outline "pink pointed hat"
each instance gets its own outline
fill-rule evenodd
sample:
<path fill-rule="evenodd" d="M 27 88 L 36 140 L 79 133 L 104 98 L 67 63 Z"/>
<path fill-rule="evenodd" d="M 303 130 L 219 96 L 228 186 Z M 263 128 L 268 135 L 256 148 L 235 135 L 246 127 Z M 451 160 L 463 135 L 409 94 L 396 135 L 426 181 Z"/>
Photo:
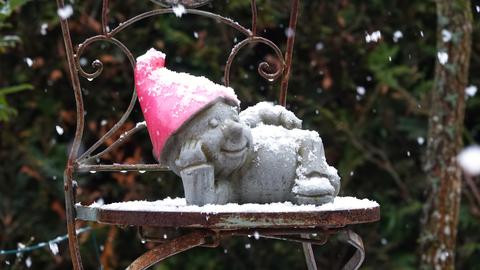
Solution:
<path fill-rule="evenodd" d="M 184 73 L 178 73 L 165 68 L 165 54 L 152 48 L 143 55 L 138 57 L 134 73 L 136 89 L 141 108 L 144 116 L 151 141 L 153 145 L 153 153 L 159 161 L 163 151 L 169 138 L 186 122 L 203 109 L 221 99 L 229 101 L 238 107 L 240 102 L 232 89 L 215 83 L 204 77 L 199 77 Z"/>

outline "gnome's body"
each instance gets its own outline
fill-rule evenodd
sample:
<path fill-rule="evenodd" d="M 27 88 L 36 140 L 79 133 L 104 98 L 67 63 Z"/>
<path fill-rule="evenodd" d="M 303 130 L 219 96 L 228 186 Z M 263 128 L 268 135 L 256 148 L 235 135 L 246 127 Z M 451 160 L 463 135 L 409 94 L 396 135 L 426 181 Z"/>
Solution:
<path fill-rule="evenodd" d="M 164 68 L 165 55 L 151 48 L 145 55 L 138 58 L 135 73 L 135 78 L 139 99 L 153 146 L 153 154 L 160 162 L 168 165 L 178 175 L 182 178 L 187 203 L 196 205 L 238 203 L 264 203 L 289 201 L 299 204 L 324 204 L 332 201 L 339 191 L 340 179 L 335 169 L 327 164 L 321 139 L 315 131 L 301 130 L 301 121 L 291 112 L 280 106 L 262 102 L 239 113 L 239 102 L 232 89 L 214 83 L 203 77 L 198 77 L 183 73 L 177 73 Z"/>

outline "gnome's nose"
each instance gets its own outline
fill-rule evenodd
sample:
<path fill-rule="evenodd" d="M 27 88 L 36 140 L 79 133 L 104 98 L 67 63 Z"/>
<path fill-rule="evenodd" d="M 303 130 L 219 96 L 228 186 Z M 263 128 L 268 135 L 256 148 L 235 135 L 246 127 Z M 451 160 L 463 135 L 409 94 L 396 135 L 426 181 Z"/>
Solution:
<path fill-rule="evenodd" d="M 235 144 L 240 142 L 242 137 L 243 131 L 242 125 L 240 123 L 229 120 L 225 121 L 225 126 L 223 131 L 225 136 L 230 142 Z"/>

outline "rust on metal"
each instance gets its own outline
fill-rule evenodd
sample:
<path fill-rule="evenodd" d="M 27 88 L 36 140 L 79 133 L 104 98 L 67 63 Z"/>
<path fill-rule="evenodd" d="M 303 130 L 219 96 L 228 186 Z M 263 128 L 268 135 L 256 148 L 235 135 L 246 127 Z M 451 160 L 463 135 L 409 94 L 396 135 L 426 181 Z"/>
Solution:
<path fill-rule="evenodd" d="M 298 18 L 299 8 L 299 0 L 291 0 L 291 10 L 290 17 L 289 26 L 286 32 L 287 38 L 287 47 L 285 55 L 285 67 L 283 71 L 283 76 L 281 84 L 280 105 L 286 107 L 286 101 L 288 85 L 291 69 L 293 52 L 294 44 L 296 33 L 296 27 Z"/>
<path fill-rule="evenodd" d="M 251 31 L 253 36 L 256 36 L 257 28 L 257 11 L 256 0 L 251 0 L 251 8 L 252 16 Z"/>
<path fill-rule="evenodd" d="M 354 254 L 344 266 L 343 269 L 346 270 L 355 270 L 359 269 L 363 262 L 365 258 L 365 252 L 363 242 L 360 236 L 351 230 L 345 230 L 340 233 L 340 238 L 351 245 L 356 249 Z"/>
<path fill-rule="evenodd" d="M 377 221 L 380 219 L 380 207 L 375 208 L 329 211 L 294 212 L 280 213 L 272 212 L 268 213 L 256 212 L 224 213 L 180 212 L 167 212 L 160 209 L 157 211 L 143 211 L 111 210 L 98 208 L 96 216 L 99 223 L 115 225 L 154 226 L 186 228 L 204 228 L 225 230 L 230 229 L 255 228 L 290 228 L 329 227 L 342 227 L 348 225 L 366 223 Z"/>
<path fill-rule="evenodd" d="M 161 261 L 166 258 L 206 243 L 206 238 L 211 234 L 207 231 L 195 231 L 188 234 L 174 239 L 164 244 L 162 244 L 148 251 L 144 254 L 137 258 L 133 263 L 128 266 L 127 270 L 141 270 L 146 269 L 151 266 Z"/>

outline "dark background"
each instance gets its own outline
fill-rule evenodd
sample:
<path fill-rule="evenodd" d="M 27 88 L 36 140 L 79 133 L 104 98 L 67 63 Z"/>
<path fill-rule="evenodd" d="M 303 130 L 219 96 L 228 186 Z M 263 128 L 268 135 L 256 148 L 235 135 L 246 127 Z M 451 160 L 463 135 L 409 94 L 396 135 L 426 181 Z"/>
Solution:
<path fill-rule="evenodd" d="M 428 111 L 436 54 L 436 8 L 433 0 L 391 1 L 340 0 L 336 1 L 303 1 L 298 23 L 292 73 L 287 101 L 289 109 L 303 119 L 305 128 L 317 130 L 324 141 L 328 162 L 338 168 L 343 181 L 340 195 L 374 199 L 381 204 L 382 218 L 380 222 L 358 226 L 354 229 L 363 237 L 368 257 L 362 269 L 416 269 L 418 257 L 416 252 L 426 185 L 422 164 L 426 142 Z M 0 1 L 0 250 L 17 248 L 17 243 L 32 244 L 49 240 L 66 233 L 62 177 L 68 150 L 75 132 L 75 105 L 67 71 L 64 49 L 55 1 Z M 205 76 L 221 84 L 226 60 L 234 44 L 243 38 L 242 34 L 212 20 L 186 14 L 181 19 L 169 14 L 142 20 L 117 36 L 137 57 L 153 46 L 167 53 L 167 66 L 171 69 Z M 81 79 L 86 109 L 86 126 L 83 149 L 87 148 L 113 125 L 127 106 L 133 89 L 133 74 L 126 58 L 119 49 L 106 43 L 98 42 L 89 47 L 82 57 L 88 71 L 93 60 L 100 59 L 105 64 L 103 74 L 93 81 Z M 237 238 L 223 242 L 218 249 L 198 248 L 167 260 L 153 268 L 163 269 L 306 269 L 301 245 L 253 238 Z M 102 199 L 106 203 L 139 199 L 152 200 L 183 195 L 180 180 L 170 173 L 98 173 L 79 177 L 79 200 L 88 203 Z M 106 269 L 122 269 L 147 249 L 136 235 L 136 229 L 84 224 L 93 226 L 93 231 L 80 235 L 81 249 L 86 269 L 99 269 L 101 262 Z M 242 101 L 242 109 L 263 100 L 278 101 L 279 83 L 266 82 L 255 72 L 259 62 L 274 56 L 273 51 L 262 45 L 244 48 L 235 60 L 231 76 L 232 85 Z M 472 204 L 470 191 L 464 188 L 460 215 L 456 259 L 457 269 L 475 269 L 480 263 L 479 211 Z M 289 1 L 258 0 L 258 33 L 285 48 L 289 11 Z M 26 260 L 31 260 L 33 269 L 71 269 L 67 244 L 63 241 L 56 256 L 47 247 L 18 256 L 0 256 L 0 269 L 24 269 Z M 74 45 L 100 32 L 100 1 L 75 1 L 70 27 Z M 141 132 L 125 145 L 103 158 L 105 163 L 153 162 L 148 134 Z M 250 2 L 245 0 L 221 0 L 202 8 L 232 18 L 250 28 Z M 326 246 L 314 248 L 319 265 L 326 269 L 339 269 L 352 251 L 332 238 Z M 110 28 L 131 17 L 158 6 L 148 1 L 127 0 L 111 3 Z M 480 141 L 480 93 L 467 99 L 464 139 L 466 146 Z M 480 85 L 477 73 L 480 63 L 478 1 L 472 1 L 474 16 L 474 33 L 469 85 Z M 116 137 L 143 120 L 137 104 L 132 115 Z M 381 41 L 367 43 L 365 37 L 378 29 L 381 33 Z M 395 42 L 392 35 L 400 30 L 404 36 Z M 366 88 L 365 96 L 357 94 L 357 86 Z M 60 126 L 64 132 L 56 132 Z"/>

